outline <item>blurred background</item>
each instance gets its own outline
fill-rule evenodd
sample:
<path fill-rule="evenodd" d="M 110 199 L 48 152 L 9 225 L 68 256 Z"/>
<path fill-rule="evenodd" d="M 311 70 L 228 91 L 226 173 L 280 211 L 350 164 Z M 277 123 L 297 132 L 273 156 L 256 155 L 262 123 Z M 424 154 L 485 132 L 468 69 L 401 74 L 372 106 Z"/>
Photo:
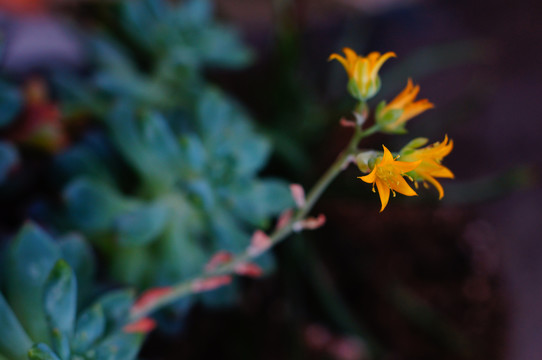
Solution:
<path fill-rule="evenodd" d="M 243 222 L 239 229 L 264 224 L 289 202 L 281 199 L 285 182 L 296 182 L 308 189 L 336 158 L 352 131 L 339 125 L 338 118 L 349 115 L 354 103 L 345 92 L 346 76 L 338 63 L 327 63 L 327 56 L 347 46 L 361 53 L 394 51 L 398 57 L 387 62 L 381 71 L 383 87 L 373 104 L 398 94 L 409 77 L 421 85 L 420 98 L 429 98 L 437 107 L 410 122 L 408 135 L 392 136 L 377 134 L 366 141 L 363 147 L 399 149 L 413 137 L 422 136 L 438 142 L 447 134 L 454 140 L 454 150 L 443 162 L 457 177 L 444 183 L 445 197 L 440 202 L 434 189 L 420 190 L 423 196 L 394 198 L 382 214 L 378 200 L 353 167 L 341 174 L 312 212 L 327 215 L 327 225 L 317 231 L 296 235 L 273 250 L 269 275 L 259 280 L 238 280 L 235 294 L 221 294 L 160 314 L 163 325 L 149 336 L 139 357 L 150 359 L 188 358 L 267 359 L 474 359 L 533 360 L 542 355 L 542 271 L 540 161 L 537 149 L 542 111 L 538 105 L 542 87 L 542 8 L 533 0 L 506 1 L 462 0 L 266 0 L 166 1 L 130 1 L 0 0 L 0 204 L 0 235 L 4 244 L 26 220 L 32 219 L 57 236 L 74 230 L 92 240 L 95 250 L 98 282 L 107 286 L 132 285 L 141 288 L 172 283 L 187 276 L 214 250 L 229 246 L 237 231 L 223 224 Z M 181 225 L 206 238 L 207 249 L 182 248 L 188 259 L 182 269 L 171 268 L 179 259 L 145 258 L 141 249 L 153 235 L 132 234 L 128 231 L 140 218 L 121 218 L 123 209 L 142 207 L 154 220 L 158 200 L 174 195 L 161 180 L 169 176 L 160 159 L 170 156 L 160 126 L 148 127 L 146 117 L 161 116 L 186 149 L 192 173 L 204 162 L 219 181 L 257 182 L 251 195 L 272 203 L 256 220 L 241 211 L 235 221 L 217 212 L 198 227 L 200 215 L 174 207 Z M 221 133 L 248 134 L 243 152 L 263 154 L 245 161 L 247 170 L 216 169 L 220 161 L 207 150 L 213 135 L 220 144 Z M 207 212 L 207 200 L 222 191 L 212 184 L 188 182 L 178 191 Z M 228 120 L 220 124 L 192 122 L 190 117 L 235 112 L 239 106 L 247 124 Z M 208 88 L 227 95 L 227 105 L 217 94 L 200 97 Z M 240 149 L 227 158 L 241 163 Z M 137 117 L 140 130 L 124 124 Z M 158 221 L 144 230 L 157 235 Z M 190 178 L 181 170 L 174 183 Z M 159 155 L 147 159 L 147 146 Z M 182 236 L 182 230 L 171 230 L 171 238 Z M 162 9 L 174 5 L 176 13 Z M 207 134 L 215 126 L 219 134 Z M 114 246 L 107 241 L 121 238 Z"/>

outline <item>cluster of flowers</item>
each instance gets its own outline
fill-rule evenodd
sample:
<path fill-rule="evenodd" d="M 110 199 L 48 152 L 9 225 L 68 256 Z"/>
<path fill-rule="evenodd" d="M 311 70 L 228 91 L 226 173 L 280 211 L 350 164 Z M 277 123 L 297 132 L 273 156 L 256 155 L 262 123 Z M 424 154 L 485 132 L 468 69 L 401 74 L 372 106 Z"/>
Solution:
<path fill-rule="evenodd" d="M 416 192 L 406 180 L 410 180 L 417 190 L 419 181 L 427 187 L 428 182 L 438 190 L 440 200 L 444 194 L 443 188 L 436 178 L 454 178 L 453 172 L 441 164 L 442 159 L 450 153 L 453 148 L 453 143 L 446 135 L 444 140 L 424 147 L 429 140 L 422 138 L 413 139 L 394 156 L 383 144 L 383 152 L 371 151 L 359 152 L 356 157 L 356 163 L 361 171 L 370 174 L 358 177 L 365 182 L 373 185 L 373 191 L 378 190 L 382 206 L 380 211 L 384 210 L 389 201 L 390 191 L 395 196 L 396 192 L 409 196 L 416 196 Z M 345 57 L 338 54 L 332 54 L 328 60 L 338 60 L 346 70 L 349 80 L 347 88 L 349 92 L 359 103 L 355 114 L 358 121 L 357 126 L 363 126 L 363 119 L 367 118 L 368 108 L 366 102 L 377 94 L 381 86 L 381 81 L 378 73 L 383 64 L 389 59 L 396 56 L 394 52 L 388 52 L 382 55 L 377 52 L 372 52 L 366 57 L 356 54 L 352 49 L 344 48 Z M 405 124 L 412 118 L 435 106 L 426 99 L 415 100 L 421 88 L 409 79 L 405 88 L 389 103 L 382 101 L 375 109 L 375 124 L 376 130 L 391 134 L 401 134 L 406 133 Z"/>

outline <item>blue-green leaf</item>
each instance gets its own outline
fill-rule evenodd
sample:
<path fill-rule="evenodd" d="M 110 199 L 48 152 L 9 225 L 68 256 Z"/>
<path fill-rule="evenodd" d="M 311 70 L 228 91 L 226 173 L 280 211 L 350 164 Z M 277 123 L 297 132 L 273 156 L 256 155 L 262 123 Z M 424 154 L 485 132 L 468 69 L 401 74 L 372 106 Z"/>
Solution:
<path fill-rule="evenodd" d="M 14 314 L 2 295 L 0 292 L 0 353 L 11 359 L 25 359 L 28 351 L 32 343 Z"/>
<path fill-rule="evenodd" d="M 9 172 L 13 167 L 13 166 L 17 164 L 19 160 L 19 156 L 17 151 L 15 147 L 9 143 L 0 141 L 0 183 L 4 181 L 7 176 Z"/>
<path fill-rule="evenodd" d="M 135 359 L 139 351 L 139 349 L 144 338 L 143 334 L 137 333 L 129 333 L 117 332 L 104 340 L 95 347 L 86 353 L 85 357 L 89 359 L 102 360 L 130 360 Z"/>
<path fill-rule="evenodd" d="M 58 330 L 70 336 L 73 332 L 76 310 L 76 296 L 77 284 L 75 274 L 66 261 L 61 259 L 57 261 L 48 278 L 44 288 L 44 307 L 50 327 Z"/>
<path fill-rule="evenodd" d="M 75 353 L 82 354 L 88 350 L 94 343 L 104 335 L 106 327 L 106 320 L 101 304 L 96 304 L 84 311 L 78 318 L 74 337 L 72 341 L 72 348 Z"/>
<path fill-rule="evenodd" d="M 115 226 L 118 235 L 117 239 L 120 245 L 127 245 L 131 246 L 138 245 L 143 245 L 156 240 L 156 238 L 162 231 L 168 219 L 168 209 L 158 203 L 147 205 L 122 214 L 115 219 Z"/>
<path fill-rule="evenodd" d="M 200 173 L 208 162 L 207 155 L 207 151 L 198 137 L 193 134 L 189 134 L 182 137 L 179 142 L 183 153 L 183 160 L 182 162 L 183 166 L 182 170 L 186 175 L 186 177 L 190 177 L 194 173 Z"/>
<path fill-rule="evenodd" d="M 103 310 L 106 320 L 108 329 L 115 329 L 120 326 L 125 325 L 127 321 L 130 309 L 134 301 L 134 290 L 118 290 L 108 293 L 103 296 L 96 302 L 96 306 L 100 306 Z"/>
<path fill-rule="evenodd" d="M 233 205 L 233 210 L 241 219 L 245 220 L 258 227 L 265 225 L 263 222 L 271 216 L 276 215 L 294 205 L 293 200 L 286 182 L 270 179 L 266 180 L 255 181 L 248 185 L 232 188 L 229 194 L 230 200 Z"/>
<path fill-rule="evenodd" d="M 50 335 L 44 314 L 42 300 L 44 283 L 54 264 L 60 257 L 60 252 L 48 235 L 37 226 L 28 222 L 19 233 L 10 247 L 7 256 L 7 273 L 11 275 L 6 279 L 6 298 L 29 336 L 35 342 L 44 342 L 49 343 Z"/>
<path fill-rule="evenodd" d="M 92 290 L 91 286 L 92 280 L 95 270 L 94 259 L 94 255 L 90 246 L 79 234 L 70 234 L 60 239 L 58 243 L 63 259 L 65 259 L 74 271 L 76 275 L 78 283 L 78 304 L 82 304 L 82 303 Z"/>
<path fill-rule="evenodd" d="M 33 346 L 28 351 L 28 359 L 33 360 L 61 360 L 59 356 L 52 351 L 47 345 L 43 343 L 40 343 Z"/>
<path fill-rule="evenodd" d="M 14 86 L 11 86 L 4 82 L 0 80 L 0 127 L 8 125 L 15 117 L 19 113 L 21 109 L 23 100 L 21 92 Z"/>
<path fill-rule="evenodd" d="M 108 230 L 113 222 L 113 218 L 128 206 L 116 191 L 108 186 L 97 181 L 83 178 L 79 178 L 70 183 L 64 192 L 64 198 L 72 218 L 83 230 L 95 232 Z"/>

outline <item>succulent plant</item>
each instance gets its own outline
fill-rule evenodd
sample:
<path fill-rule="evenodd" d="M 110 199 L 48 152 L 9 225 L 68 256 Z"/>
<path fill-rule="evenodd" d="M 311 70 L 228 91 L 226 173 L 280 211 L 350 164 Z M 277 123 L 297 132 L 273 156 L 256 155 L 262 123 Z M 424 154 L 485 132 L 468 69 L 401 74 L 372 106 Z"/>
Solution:
<path fill-rule="evenodd" d="M 92 277 L 93 267 L 92 257 L 88 247 L 80 237 L 72 236 L 56 242 L 37 226 L 30 223 L 25 225 L 9 246 L 6 252 L 2 278 L 4 289 L 0 296 L 0 359 L 45 359 L 49 360 L 62 359 L 135 359 L 145 335 L 140 332 L 128 332 L 123 330 L 128 321 L 129 310 L 134 300 L 133 291 L 125 290 L 109 292 L 90 305 L 78 310 L 90 294 L 84 294 Z"/>

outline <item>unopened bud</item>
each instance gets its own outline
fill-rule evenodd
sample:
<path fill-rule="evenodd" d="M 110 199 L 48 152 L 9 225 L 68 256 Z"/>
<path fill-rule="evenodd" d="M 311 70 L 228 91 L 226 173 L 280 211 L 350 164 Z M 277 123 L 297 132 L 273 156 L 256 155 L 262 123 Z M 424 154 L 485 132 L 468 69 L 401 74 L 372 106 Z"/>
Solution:
<path fill-rule="evenodd" d="M 378 157 L 379 153 L 375 151 L 371 150 L 367 151 L 365 151 L 360 153 L 356 155 L 355 160 L 356 163 L 358 167 L 362 172 L 366 173 L 371 171 L 371 166 L 370 168 L 371 162 L 373 162 Z"/>

